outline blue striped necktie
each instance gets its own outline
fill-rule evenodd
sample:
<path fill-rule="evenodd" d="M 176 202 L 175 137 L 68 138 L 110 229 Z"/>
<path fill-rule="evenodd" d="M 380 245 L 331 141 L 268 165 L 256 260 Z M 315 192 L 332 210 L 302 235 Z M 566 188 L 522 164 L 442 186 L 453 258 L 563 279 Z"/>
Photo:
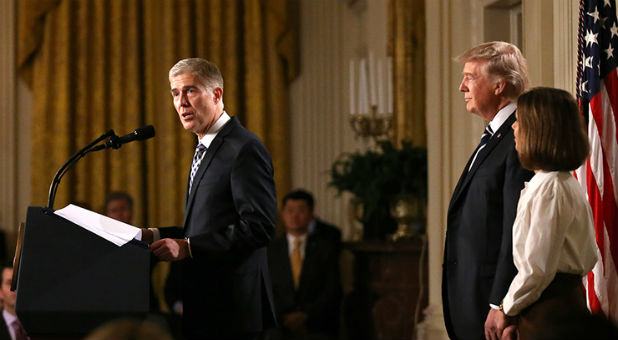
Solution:
<path fill-rule="evenodd" d="M 199 143 L 196 148 L 191 167 L 190 176 L 189 191 L 191 191 L 192 185 L 195 175 L 197 172 L 201 163 L 204 154 L 207 149 L 203 144 Z"/>
<path fill-rule="evenodd" d="M 487 125 L 483 134 L 481 140 L 479 144 L 479 149 L 483 147 L 488 141 L 494 133 L 490 126 L 488 125 Z"/>
<path fill-rule="evenodd" d="M 472 161 L 469 166 L 468 171 L 471 169 L 477 157 L 481 150 L 485 147 L 487 143 L 493 135 L 494 133 L 490 126 L 488 125 L 487 125 L 484 132 L 482 136 L 476 152 Z"/>

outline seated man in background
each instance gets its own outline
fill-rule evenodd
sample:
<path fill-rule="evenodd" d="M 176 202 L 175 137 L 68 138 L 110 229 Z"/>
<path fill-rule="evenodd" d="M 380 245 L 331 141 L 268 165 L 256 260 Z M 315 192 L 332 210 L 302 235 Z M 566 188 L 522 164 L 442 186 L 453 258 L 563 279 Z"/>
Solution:
<path fill-rule="evenodd" d="M 284 209 L 287 204 L 290 214 L 283 214 L 283 218 L 288 219 L 289 223 L 284 221 L 288 225 L 294 225 L 308 223 L 308 232 L 311 234 L 315 233 L 322 238 L 334 241 L 339 248 L 342 238 L 340 229 L 316 218 L 314 214 L 315 202 L 312 194 L 302 189 L 296 189 L 287 194 L 283 200 Z"/>
<path fill-rule="evenodd" d="M 2 321 L 0 321 L 0 339 L 7 339 L 16 340 L 29 339 L 17 316 L 15 311 L 16 291 L 11 291 L 13 272 L 12 264 L 7 263 L 3 266 L 1 274 L 0 294 L 3 300 Z"/>
<path fill-rule="evenodd" d="M 105 200 L 105 207 L 104 211 L 105 215 L 112 218 L 125 223 L 130 224 L 132 220 L 133 214 L 133 199 L 128 193 L 120 191 L 116 191 L 110 193 Z"/>
<path fill-rule="evenodd" d="M 268 339 L 336 338 L 338 334 L 339 318 L 339 309 L 341 301 L 341 290 L 339 260 L 339 253 L 341 245 L 341 234 L 338 229 L 315 219 L 313 211 L 314 203 L 313 197 L 306 191 L 298 190 L 290 193 L 283 198 L 282 216 L 286 232 L 271 242 L 268 251 L 269 268 L 271 273 L 275 303 L 278 316 L 279 328 L 266 333 Z"/>

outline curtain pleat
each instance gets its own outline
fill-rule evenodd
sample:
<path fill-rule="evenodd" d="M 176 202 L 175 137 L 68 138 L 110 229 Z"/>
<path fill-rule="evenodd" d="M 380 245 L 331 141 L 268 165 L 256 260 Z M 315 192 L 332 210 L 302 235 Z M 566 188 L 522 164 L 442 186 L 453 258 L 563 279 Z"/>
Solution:
<path fill-rule="evenodd" d="M 389 53 L 393 58 L 393 93 L 395 116 L 393 134 L 396 141 L 409 140 L 416 146 L 426 146 L 425 99 L 425 23 L 424 0 L 391 0 L 389 4 Z"/>
<path fill-rule="evenodd" d="M 193 28 L 191 17 L 198 13 L 191 13 L 190 1 L 160 1 L 144 1 L 144 27 L 145 97 L 145 120 L 156 127 L 156 138 L 146 143 L 147 155 L 149 219 L 148 223 L 153 226 L 178 225 L 182 223 L 188 172 L 196 141 L 195 136 L 182 128 L 172 103 L 168 75 L 169 70 L 177 60 L 190 56 L 194 56 L 191 50 L 195 42 L 191 40 Z"/>

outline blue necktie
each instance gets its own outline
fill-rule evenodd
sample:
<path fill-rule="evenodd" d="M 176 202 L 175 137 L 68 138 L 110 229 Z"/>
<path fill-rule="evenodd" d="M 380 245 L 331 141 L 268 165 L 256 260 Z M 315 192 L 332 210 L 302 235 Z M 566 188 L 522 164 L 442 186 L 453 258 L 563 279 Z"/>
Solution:
<path fill-rule="evenodd" d="M 489 125 L 487 125 L 483 134 L 480 141 L 479 145 L 472 161 L 469 166 L 468 171 L 471 169 L 477 157 L 480 152 L 485 146 L 489 140 L 493 135 L 493 131 Z"/>
<path fill-rule="evenodd" d="M 202 160 L 204 154 L 207 148 L 203 145 L 204 144 L 199 143 L 196 148 L 191 167 L 190 176 L 189 189 L 189 193 L 191 190 L 194 177 L 198 170 Z"/>

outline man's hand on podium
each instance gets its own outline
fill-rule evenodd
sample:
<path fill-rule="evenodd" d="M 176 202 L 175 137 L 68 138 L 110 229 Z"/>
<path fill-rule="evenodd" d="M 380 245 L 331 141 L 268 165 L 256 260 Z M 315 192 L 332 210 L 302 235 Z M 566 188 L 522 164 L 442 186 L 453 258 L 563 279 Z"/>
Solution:
<path fill-rule="evenodd" d="M 162 260 L 171 261 L 177 260 L 181 260 L 189 256 L 189 245 L 187 239 L 177 239 L 165 238 L 152 243 L 150 247 L 154 255 Z"/>

